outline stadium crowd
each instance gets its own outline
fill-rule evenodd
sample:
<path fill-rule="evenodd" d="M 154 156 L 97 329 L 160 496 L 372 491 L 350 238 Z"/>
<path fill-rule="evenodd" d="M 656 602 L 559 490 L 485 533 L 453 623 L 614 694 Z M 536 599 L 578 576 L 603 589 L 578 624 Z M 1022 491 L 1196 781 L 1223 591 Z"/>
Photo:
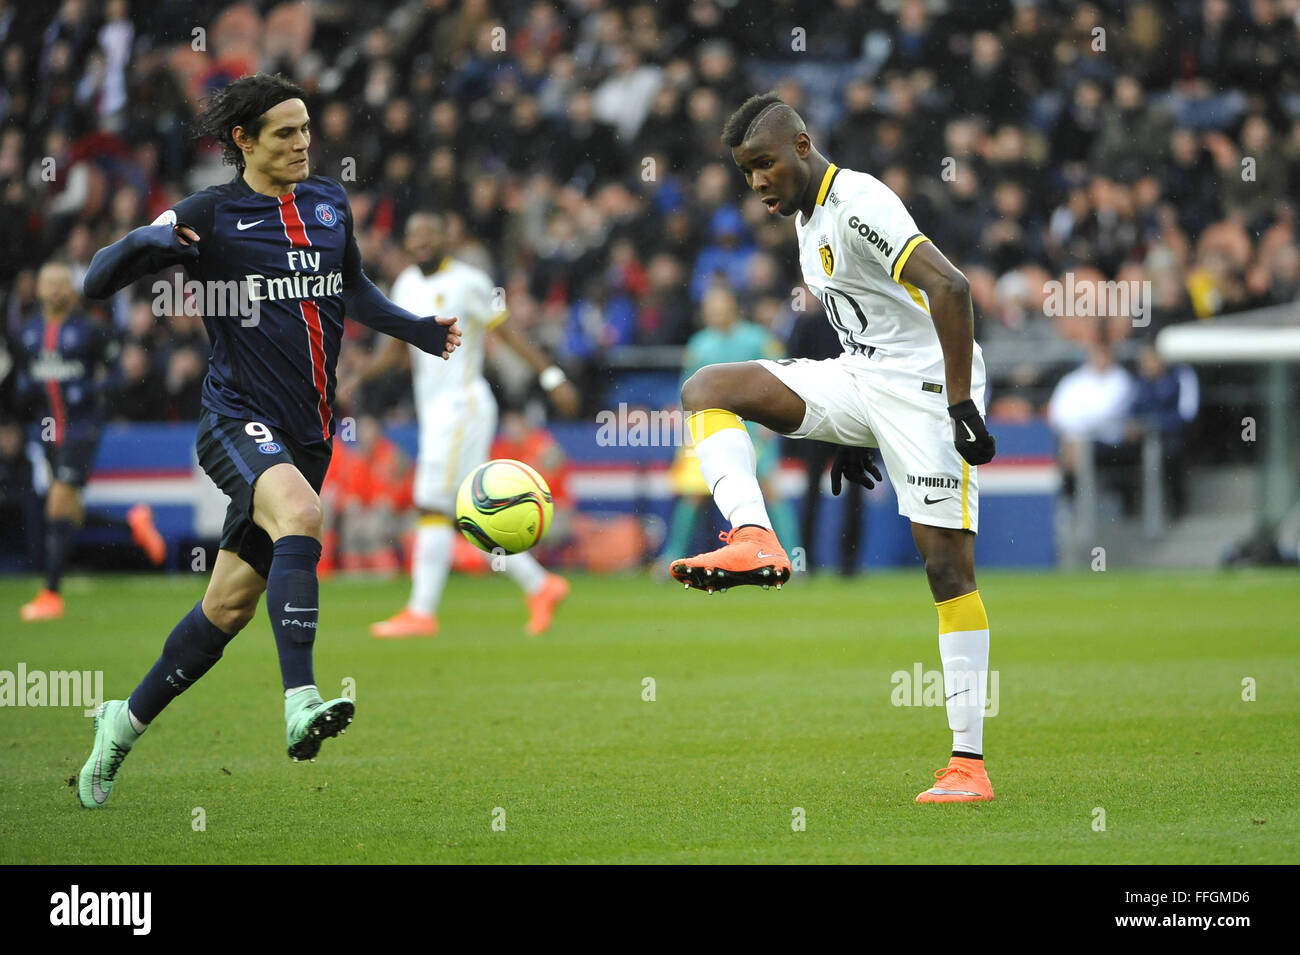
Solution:
<path fill-rule="evenodd" d="M 739 3 L 716 0 L 617 3 L 612 0 L 323 0 L 313 4 L 196 0 L 64 0 L 56 5 L 0 0 L 0 313 L 9 336 L 34 306 L 35 269 L 50 257 L 68 260 L 79 280 L 94 252 L 196 189 L 231 177 L 212 142 L 192 141 L 188 127 L 205 95 L 246 72 L 279 70 L 309 90 L 314 171 L 340 179 L 349 191 L 367 271 L 384 285 L 406 264 L 400 241 L 405 217 L 421 207 L 448 212 L 457 254 L 486 267 L 505 290 L 512 318 L 582 382 L 594 408 L 611 375 L 603 358 L 616 346 L 683 345 L 699 325 L 698 302 L 713 281 L 732 285 L 750 316 L 787 340 L 800 317 L 793 223 L 768 217 L 735 170 L 718 134 L 725 116 L 753 91 L 773 88 L 808 117 L 813 137 L 832 161 L 876 174 L 904 198 L 920 226 L 971 280 L 978 335 L 991 362 L 994 416 L 1041 414 L 1056 380 L 1078 364 L 1101 326 L 1112 343 L 1182 322 L 1300 298 L 1300 251 L 1294 214 L 1300 190 L 1300 0 L 1166 0 L 1073 2 L 916 0 Z M 158 308 L 150 279 L 104 303 L 87 303 L 120 336 L 122 381 L 110 415 L 135 420 L 196 418 L 207 345 L 199 318 Z M 1150 280 L 1154 298 L 1150 325 L 1046 315 L 1047 285 L 1069 274 L 1076 285 L 1103 280 Z M 356 412 L 399 417 L 409 412 L 409 386 L 397 375 L 358 392 Z M 507 395 L 523 398 L 533 378 L 498 355 L 494 372 Z M 370 344 L 367 330 L 351 323 L 338 374 L 344 379 Z M 3 416 L 15 419 L 6 364 Z"/>

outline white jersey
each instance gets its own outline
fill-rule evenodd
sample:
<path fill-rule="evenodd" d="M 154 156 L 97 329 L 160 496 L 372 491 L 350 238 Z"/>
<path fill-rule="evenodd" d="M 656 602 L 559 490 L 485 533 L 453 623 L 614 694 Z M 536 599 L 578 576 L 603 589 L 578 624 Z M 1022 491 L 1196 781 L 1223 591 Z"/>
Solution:
<path fill-rule="evenodd" d="M 395 304 L 418 315 L 455 316 L 463 336 L 461 344 L 446 362 L 411 345 L 412 373 L 417 412 L 427 408 L 439 398 L 468 394 L 473 388 L 481 390 L 486 332 L 506 318 L 506 310 L 494 307 L 494 288 L 490 277 L 480 269 L 448 257 L 433 274 L 426 275 L 414 264 L 399 275 L 393 286 L 391 299 Z"/>
<path fill-rule="evenodd" d="M 801 270 L 806 285 L 818 296 L 848 355 L 860 356 L 896 371 L 908 371 L 943 383 L 943 356 L 925 292 L 901 280 L 901 272 L 912 252 L 928 238 L 922 234 L 899 197 L 880 180 L 863 173 L 831 165 L 824 175 L 811 218 L 804 224 L 802 213 L 796 215 Z M 972 374 L 982 378 L 983 362 L 980 347 L 974 344 Z"/>

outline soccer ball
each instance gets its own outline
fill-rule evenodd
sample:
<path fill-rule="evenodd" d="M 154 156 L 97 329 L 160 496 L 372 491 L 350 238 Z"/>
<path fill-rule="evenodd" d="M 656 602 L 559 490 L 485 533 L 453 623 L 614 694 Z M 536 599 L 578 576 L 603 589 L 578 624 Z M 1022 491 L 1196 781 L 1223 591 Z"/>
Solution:
<path fill-rule="evenodd" d="M 456 523 L 463 535 L 474 545 L 490 553 L 500 550 L 512 554 L 527 550 L 539 542 L 549 529 L 553 515 L 552 496 L 547 483 L 534 469 L 520 461 L 509 459 L 495 459 L 478 466 L 465 479 L 459 488 L 456 504 Z"/>

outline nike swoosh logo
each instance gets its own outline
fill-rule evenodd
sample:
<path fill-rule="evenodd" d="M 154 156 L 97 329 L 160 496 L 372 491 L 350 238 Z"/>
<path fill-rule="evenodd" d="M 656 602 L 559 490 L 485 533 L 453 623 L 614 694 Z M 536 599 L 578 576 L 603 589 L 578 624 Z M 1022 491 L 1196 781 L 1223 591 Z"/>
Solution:
<path fill-rule="evenodd" d="M 947 696 L 945 700 L 950 700 L 961 693 L 968 692 L 970 688 L 966 688 L 961 690 L 957 691 L 952 694 Z"/>
<path fill-rule="evenodd" d="M 102 750 L 97 758 L 96 763 L 92 777 L 92 798 L 98 804 L 103 804 L 108 797 L 108 793 L 103 790 L 100 784 L 102 759 L 103 754 Z"/>
<path fill-rule="evenodd" d="M 310 612 L 317 611 L 319 608 L 298 608 L 292 607 L 287 601 L 284 607 L 284 612 Z"/>
<path fill-rule="evenodd" d="M 780 555 L 774 554 L 769 554 L 765 553 L 760 550 L 756 555 L 757 559 L 770 558 L 774 558 Z"/>
<path fill-rule="evenodd" d="M 976 441 L 976 438 L 969 426 L 964 420 L 961 423 L 965 429 L 968 435 L 968 443 L 972 443 Z"/>
<path fill-rule="evenodd" d="M 237 221 L 237 230 L 242 231 L 257 225 L 266 220 L 258 220 L 248 223 L 243 223 L 241 219 Z"/>
<path fill-rule="evenodd" d="M 923 499 L 925 504 L 930 505 L 952 499 L 952 496 L 948 496 L 937 498 L 932 501 L 927 494 Z"/>

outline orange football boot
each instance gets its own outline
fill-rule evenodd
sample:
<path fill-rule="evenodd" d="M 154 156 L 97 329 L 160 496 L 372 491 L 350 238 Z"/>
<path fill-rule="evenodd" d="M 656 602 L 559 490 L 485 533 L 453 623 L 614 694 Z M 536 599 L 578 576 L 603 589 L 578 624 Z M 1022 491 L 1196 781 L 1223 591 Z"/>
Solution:
<path fill-rule="evenodd" d="M 525 629 L 529 636 L 538 636 L 549 628 L 555 611 L 567 596 L 570 590 L 570 584 L 562 577 L 555 574 L 548 574 L 545 582 L 539 590 L 533 594 L 526 596 L 530 616 Z"/>
<path fill-rule="evenodd" d="M 139 503 L 130 508 L 125 517 L 135 543 L 143 551 L 154 566 L 162 566 L 166 556 L 166 543 L 156 527 L 151 507 L 144 503 Z"/>
<path fill-rule="evenodd" d="M 790 579 L 791 563 L 773 531 L 756 525 L 746 525 L 728 532 L 721 532 L 718 537 L 727 545 L 719 549 L 692 557 L 673 561 L 670 568 L 671 576 L 689 588 L 700 589 L 710 593 L 745 584 L 780 587 Z"/>
<path fill-rule="evenodd" d="M 406 607 L 390 618 L 370 625 L 371 637 L 382 639 L 400 639 L 418 637 L 431 638 L 436 636 L 439 629 L 436 616 L 423 614 Z"/>
<path fill-rule="evenodd" d="M 935 772 L 936 784 L 916 797 L 917 803 L 981 802 L 994 800 L 994 794 L 991 782 L 985 769 L 983 760 L 954 756 L 950 760 L 948 767 Z"/>
<path fill-rule="evenodd" d="M 20 616 L 22 620 L 30 622 L 35 621 L 59 619 L 64 616 L 64 600 L 58 592 L 43 588 L 34 599 L 20 608 Z"/>

